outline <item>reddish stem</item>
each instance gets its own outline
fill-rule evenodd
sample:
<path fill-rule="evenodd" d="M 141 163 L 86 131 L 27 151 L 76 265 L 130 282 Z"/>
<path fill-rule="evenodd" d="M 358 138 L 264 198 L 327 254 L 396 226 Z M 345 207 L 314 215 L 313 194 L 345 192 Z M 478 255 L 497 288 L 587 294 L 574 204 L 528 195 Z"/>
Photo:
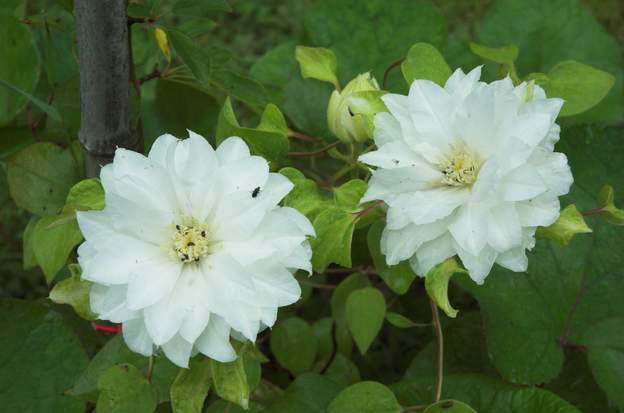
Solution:
<path fill-rule="evenodd" d="M 595 208 L 584 211 L 581 214 L 584 216 L 589 216 L 604 213 L 605 211 L 604 207 L 599 207 L 601 208 Z"/>
<path fill-rule="evenodd" d="M 95 323 L 91 323 L 96 331 L 100 331 L 117 334 L 121 332 L 122 330 L 122 324 L 111 325 L 107 325 Z"/>
<path fill-rule="evenodd" d="M 380 200 L 378 200 L 373 203 L 367 207 L 360 211 L 355 214 L 357 220 L 367 215 L 371 212 L 376 208 L 383 204 L 384 202 Z"/>

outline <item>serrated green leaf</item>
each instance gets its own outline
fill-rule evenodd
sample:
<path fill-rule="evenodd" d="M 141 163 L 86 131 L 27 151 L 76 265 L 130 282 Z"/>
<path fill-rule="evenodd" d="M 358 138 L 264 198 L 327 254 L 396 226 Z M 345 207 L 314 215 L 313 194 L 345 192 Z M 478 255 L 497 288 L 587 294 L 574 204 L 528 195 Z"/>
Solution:
<path fill-rule="evenodd" d="M 287 369 L 295 376 L 311 369 L 313 365 L 317 352 L 317 339 L 311 326 L 304 320 L 298 317 L 291 317 L 276 324 L 272 331 L 271 338 L 271 349 L 279 364 Z"/>
<path fill-rule="evenodd" d="M 206 398 L 211 384 L 211 371 L 210 360 L 205 358 L 196 358 L 191 360 L 189 369 L 181 369 L 173 383 L 170 390 L 171 405 L 174 413 L 201 413 Z"/>
<path fill-rule="evenodd" d="M 611 74 L 593 67 L 573 60 L 569 60 L 560 63 L 553 67 L 548 73 L 548 82 L 543 84 L 544 89 L 549 97 L 561 97 L 565 102 L 560 112 L 560 116 L 569 116 L 582 113 L 590 109 L 599 103 L 608 93 L 615 83 L 615 77 Z"/>
<path fill-rule="evenodd" d="M 445 84 L 447 79 L 451 76 L 452 71 L 436 47 L 428 43 L 417 43 L 411 47 L 405 59 L 401 65 L 401 70 L 406 81 L 410 85 L 415 79 L 423 79 L 430 80 L 441 86 Z"/>
<path fill-rule="evenodd" d="M 54 215 L 60 211 L 71 186 L 80 179 L 80 169 L 70 151 L 48 142 L 31 145 L 12 156 L 7 163 L 7 177 L 11 196 L 17 205 L 36 215 L 43 216 Z"/>
<path fill-rule="evenodd" d="M 598 196 L 598 203 L 600 207 L 604 212 L 603 213 L 609 223 L 616 225 L 624 225 L 624 210 L 617 208 L 614 203 L 614 192 L 613 187 L 609 185 L 605 185 L 601 190 Z"/>
<path fill-rule="evenodd" d="M 43 305 L 19 300 L 5 299 L 0 301 L 0 321 L 3 327 L 0 331 L 0 347 L 2 351 L 0 355 L 0 389 L 4 389 L 0 394 L 0 404 L 3 410 L 13 412 L 84 413 L 86 403 L 64 396 L 64 392 L 87 365 L 88 359 L 78 337 L 65 323 L 59 314 L 51 311 Z"/>
<path fill-rule="evenodd" d="M 401 295 L 407 292 L 417 276 L 411 268 L 408 262 L 404 261 L 394 266 L 388 266 L 385 259 L 380 250 L 380 241 L 385 223 L 380 221 L 373 224 L 369 230 L 367 236 L 367 240 L 368 248 L 372 258 L 375 268 L 383 280 L 390 288 L 394 292 Z"/>
<path fill-rule="evenodd" d="M 78 271 L 77 273 L 73 274 L 68 278 L 64 279 L 55 285 L 49 294 L 49 298 L 54 302 L 60 304 L 67 304 L 72 306 L 78 315 L 87 320 L 93 320 L 97 318 L 97 315 L 92 312 L 90 307 L 89 294 L 92 284 L 91 282 L 80 279 L 80 272 Z"/>
<path fill-rule="evenodd" d="M 313 221 L 313 225 L 316 233 L 316 237 L 311 239 L 310 243 L 313 252 L 312 261 L 314 270 L 320 273 L 324 272 L 329 264 L 334 263 L 347 267 L 351 267 L 351 248 L 353 233 L 355 226 L 355 215 L 340 208 L 330 206 L 319 213 Z"/>
<path fill-rule="evenodd" d="M 345 389 L 332 401 L 327 410 L 328 413 L 400 413 L 402 409 L 391 390 L 380 383 L 369 381 L 359 383 L 355 384 Z"/>
<path fill-rule="evenodd" d="M 261 121 L 257 128 L 246 128 L 239 125 L 233 110 L 230 99 L 227 98 L 223 106 L 219 116 L 216 135 L 218 145 L 227 138 L 233 136 L 241 136 L 249 146 L 252 153 L 262 156 L 272 162 L 277 163 L 283 162 L 287 154 L 289 146 L 286 123 L 280 111 L 275 105 L 271 104 L 267 105 L 263 113 Z"/>
<path fill-rule="evenodd" d="M 472 42 L 470 44 L 470 48 L 473 53 L 482 58 L 488 60 L 501 64 L 506 64 L 511 65 L 518 57 L 519 50 L 516 45 L 512 44 L 500 47 L 490 47 Z"/>
<path fill-rule="evenodd" d="M 104 209 L 105 203 L 104 191 L 98 178 L 91 178 L 80 181 L 71 188 L 67 197 L 63 211 L 68 212 L 78 210 L 82 211 L 89 210 L 100 210 Z"/>
<path fill-rule="evenodd" d="M 351 292 L 346 303 L 346 316 L 347 324 L 362 355 L 366 352 L 378 334 L 383 324 L 386 311 L 386 304 L 384 296 L 378 289 L 372 287 L 368 287 Z"/>
<path fill-rule="evenodd" d="M 547 238 L 555 241 L 562 245 L 568 245 L 572 239 L 576 234 L 591 233 L 592 231 L 586 224 L 582 214 L 577 209 L 575 205 L 569 205 L 562 210 L 558 219 L 551 225 L 547 227 L 541 227 L 537 229 L 536 236 L 538 238 Z"/>
<path fill-rule="evenodd" d="M 462 402 L 455 400 L 442 400 L 438 402 L 431 405 L 425 409 L 423 413 L 477 413 L 476 411 L 466 404 Z"/>
<path fill-rule="evenodd" d="M 301 46 L 296 46 L 295 51 L 295 55 L 300 67 L 301 75 L 304 79 L 311 78 L 326 82 L 332 83 L 336 89 L 340 89 L 336 73 L 337 64 L 336 57 L 332 51 L 328 49 L 319 47 L 318 48 Z"/>
<path fill-rule="evenodd" d="M 250 388 L 245 370 L 243 359 L 239 353 L 239 357 L 235 361 L 224 363 L 211 359 L 211 372 L 214 390 L 219 397 L 240 406 L 245 409 L 249 408 Z"/>
<path fill-rule="evenodd" d="M 42 269 L 48 283 L 52 282 L 57 274 L 65 264 L 72 250 L 81 242 L 83 238 L 75 218 L 75 212 L 70 212 L 55 216 L 42 217 L 37 223 L 33 231 L 32 238 L 32 245 L 34 254 L 38 264 Z"/>
<path fill-rule="evenodd" d="M 0 126 L 9 123 L 24 107 L 28 101 L 28 97 L 33 93 L 39 79 L 41 63 L 34 36 L 29 27 L 21 22 L 9 13 L 0 13 L 0 36 L 3 40 L 0 44 L 0 77 L 3 85 L 11 85 L 12 90 L 0 86 Z M 15 93 L 16 89 L 20 93 Z"/>
<path fill-rule="evenodd" d="M 448 297 L 448 286 L 450 278 L 455 274 L 460 273 L 468 274 L 466 270 L 460 267 L 456 260 L 454 258 L 450 258 L 432 268 L 425 277 L 425 285 L 427 293 L 436 304 L 440 308 L 450 317 L 453 318 L 457 316 L 458 311 L 451 306 Z"/>
<path fill-rule="evenodd" d="M 98 386 L 100 393 L 97 402 L 97 408 L 99 413 L 151 413 L 155 410 L 157 403 L 156 395 L 150 384 L 137 368 L 130 364 L 122 364 L 111 367 L 102 373 L 98 381 Z"/>

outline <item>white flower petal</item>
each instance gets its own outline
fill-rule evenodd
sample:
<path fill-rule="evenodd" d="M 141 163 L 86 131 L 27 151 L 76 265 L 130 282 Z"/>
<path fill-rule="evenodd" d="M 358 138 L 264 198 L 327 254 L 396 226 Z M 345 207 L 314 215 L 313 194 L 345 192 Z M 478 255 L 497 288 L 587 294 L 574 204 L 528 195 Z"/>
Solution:
<path fill-rule="evenodd" d="M 225 165 L 232 162 L 243 159 L 248 158 L 250 155 L 249 149 L 247 145 L 242 138 L 236 136 L 225 139 L 218 147 L 215 152 L 219 161 L 221 165 Z"/>
<path fill-rule="evenodd" d="M 502 203 L 490 210 L 488 218 L 488 228 L 487 243 L 497 251 L 502 252 L 518 247 L 522 244 L 522 230 L 520 221 L 513 203 Z"/>
<path fill-rule="evenodd" d="M 451 221 L 449 225 L 449 230 L 455 241 L 471 254 L 478 255 L 486 245 L 488 232 L 487 208 L 485 205 L 476 203 L 469 203 L 460 207 L 457 213 Z"/>
<path fill-rule="evenodd" d="M 560 201 L 556 196 L 547 193 L 526 201 L 516 203 L 515 207 L 518 213 L 521 224 L 525 227 L 529 227 L 548 226 L 555 222 L 559 216 L 560 208 Z"/>
<path fill-rule="evenodd" d="M 481 285 L 489 273 L 497 257 L 497 254 L 492 247 L 487 246 L 482 249 L 478 255 L 471 254 L 460 246 L 457 242 L 454 242 L 454 248 L 466 269 L 468 270 L 470 278 L 478 284 Z"/>
<path fill-rule="evenodd" d="M 380 147 L 388 143 L 400 140 L 401 134 L 401 127 L 399 123 L 390 113 L 384 112 L 377 113 L 374 118 L 374 140 L 377 146 Z"/>
<path fill-rule="evenodd" d="M 129 309 L 138 310 L 147 307 L 159 301 L 174 288 L 182 271 L 182 263 L 171 257 L 161 254 L 152 259 L 136 265 L 133 270 L 133 273 L 128 282 L 127 301 Z"/>
<path fill-rule="evenodd" d="M 184 368 L 188 368 L 188 364 L 191 353 L 193 346 L 193 344 L 187 341 L 179 335 L 177 335 L 161 346 L 167 358 L 180 367 Z"/>
<path fill-rule="evenodd" d="M 533 155 L 530 159 L 531 164 L 535 166 L 536 170 L 550 191 L 559 196 L 567 194 L 573 182 L 573 178 L 568 164 L 566 155 L 559 153 L 553 153 L 541 147 L 536 149 Z"/>
<path fill-rule="evenodd" d="M 150 149 L 148 156 L 148 158 L 159 164 L 164 167 L 168 166 L 167 163 L 167 156 L 170 146 L 177 143 L 179 139 L 170 134 L 163 134 L 155 140 Z"/>
<path fill-rule="evenodd" d="M 388 265 L 394 265 L 413 256 L 422 244 L 440 236 L 447 231 L 449 219 L 443 219 L 429 224 L 421 225 L 411 224 L 399 230 L 392 230 L 387 227 L 383 231 L 380 245 L 382 254 L 386 255 L 386 261 Z"/>
<path fill-rule="evenodd" d="M 123 337 L 126 343 L 131 350 L 147 357 L 151 356 L 153 353 L 153 342 L 148 333 L 144 325 L 144 322 L 142 318 L 136 318 L 131 320 L 130 320 L 123 323 L 122 330 Z"/>
<path fill-rule="evenodd" d="M 212 314 L 209 322 L 205 330 L 197 340 L 195 344 L 201 353 L 211 358 L 220 362 L 229 362 L 236 359 L 236 354 L 230 343 L 230 327 L 220 316 Z"/>
<path fill-rule="evenodd" d="M 465 75 L 461 68 L 456 70 L 447 80 L 444 87 L 455 99 L 463 99 L 471 93 L 479 82 L 482 66 L 478 66 Z"/>
<path fill-rule="evenodd" d="M 535 168 L 529 164 L 525 164 L 508 173 L 503 179 L 501 185 L 501 198 L 505 201 L 521 201 L 534 198 L 548 190 L 543 180 Z"/>
<path fill-rule="evenodd" d="M 495 262 L 503 267 L 515 272 L 525 272 L 528 267 L 528 258 L 526 255 L 524 247 L 512 249 L 498 255 Z"/>
<path fill-rule="evenodd" d="M 379 199 L 384 199 L 387 195 L 392 194 L 418 191 L 431 188 L 435 186 L 439 186 L 443 178 L 443 174 L 428 166 L 422 165 L 416 165 L 391 169 L 380 169 L 374 172 L 369 182 L 368 189 L 360 202 L 366 202 Z"/>
<path fill-rule="evenodd" d="M 412 194 L 400 194 L 393 199 L 386 201 L 391 208 L 398 208 L 404 213 L 408 214 L 412 223 L 417 224 L 427 224 L 449 216 L 452 212 L 469 198 L 470 194 L 466 189 L 454 188 L 440 188 L 429 190 L 416 192 Z"/>
<path fill-rule="evenodd" d="M 93 312 L 98 315 L 99 320 L 107 320 L 116 323 L 123 323 L 138 316 L 137 312 L 128 309 L 126 303 L 126 287 L 117 285 L 109 286 L 94 284 L 90 290 L 90 307 Z"/>
<path fill-rule="evenodd" d="M 410 264 L 415 273 L 424 278 L 432 268 L 438 264 L 455 255 L 456 253 L 453 247 L 453 241 L 451 235 L 448 233 L 445 234 L 433 240 L 427 242 L 417 249 L 415 256 L 410 260 Z"/>

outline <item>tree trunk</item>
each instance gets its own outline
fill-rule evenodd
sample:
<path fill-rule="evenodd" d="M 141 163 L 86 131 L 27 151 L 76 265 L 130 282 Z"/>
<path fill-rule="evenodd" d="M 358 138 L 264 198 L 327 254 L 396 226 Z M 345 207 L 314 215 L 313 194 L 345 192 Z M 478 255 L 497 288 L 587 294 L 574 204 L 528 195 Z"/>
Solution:
<path fill-rule="evenodd" d="M 75 16 L 80 74 L 81 122 L 79 137 L 84 149 L 87 177 L 97 177 L 102 166 L 111 162 L 116 148 L 122 147 L 142 152 L 142 136 L 132 127 L 130 111 L 131 75 L 133 71 L 131 53 L 129 28 L 126 13 L 126 0 L 75 0 Z"/>

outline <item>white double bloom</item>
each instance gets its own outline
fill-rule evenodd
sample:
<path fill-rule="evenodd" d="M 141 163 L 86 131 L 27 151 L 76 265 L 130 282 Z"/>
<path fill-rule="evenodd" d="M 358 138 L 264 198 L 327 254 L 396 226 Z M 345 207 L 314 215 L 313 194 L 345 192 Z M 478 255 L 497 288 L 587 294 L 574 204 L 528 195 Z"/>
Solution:
<path fill-rule="evenodd" d="M 300 286 L 291 273 L 299 269 L 311 272 L 311 252 L 307 239 L 314 231 L 309 221 L 294 209 L 278 206 L 279 201 L 294 187 L 282 174 L 270 173 L 266 159 L 250 155 L 247 145 L 238 137 L 227 138 L 215 151 L 203 137 L 189 131 L 190 137 L 184 141 L 167 134 L 158 138 L 147 156 L 118 148 L 113 163 L 102 168 L 101 181 L 105 192 L 106 208 L 101 211 L 78 212 L 78 222 L 86 240 L 78 249 L 83 278 L 95 283 L 90 292 L 91 309 L 102 319 L 123 324 L 123 337 L 132 350 L 147 356 L 159 345 L 168 358 L 178 365 L 185 367 L 191 355 L 198 351 L 214 359 L 225 362 L 235 359 L 236 354 L 230 343 L 230 336 L 254 341 L 261 328 L 274 325 L 278 307 L 294 303 L 300 296 Z"/>
<path fill-rule="evenodd" d="M 487 84 L 480 81 L 480 66 L 466 75 L 459 69 L 450 77 L 443 88 L 428 80 L 415 80 L 407 96 L 387 93 L 382 99 L 390 111 L 376 115 L 374 138 L 378 149 L 360 156 L 361 161 L 377 168 L 374 172 L 362 201 L 382 200 L 388 205 L 387 222 L 381 241 L 381 250 L 390 266 L 408 259 L 415 272 L 423 276 L 435 265 L 458 254 L 474 282 L 482 283 L 495 263 L 514 271 L 526 271 L 528 262 L 525 251 L 534 247 L 536 226 L 550 226 L 558 217 L 561 208 L 558 197 L 567 193 L 573 180 L 565 155 L 552 151 L 561 131 L 555 121 L 563 103 L 562 99 L 548 98 L 539 86 L 523 83 L 515 88 L 509 78 Z"/>

